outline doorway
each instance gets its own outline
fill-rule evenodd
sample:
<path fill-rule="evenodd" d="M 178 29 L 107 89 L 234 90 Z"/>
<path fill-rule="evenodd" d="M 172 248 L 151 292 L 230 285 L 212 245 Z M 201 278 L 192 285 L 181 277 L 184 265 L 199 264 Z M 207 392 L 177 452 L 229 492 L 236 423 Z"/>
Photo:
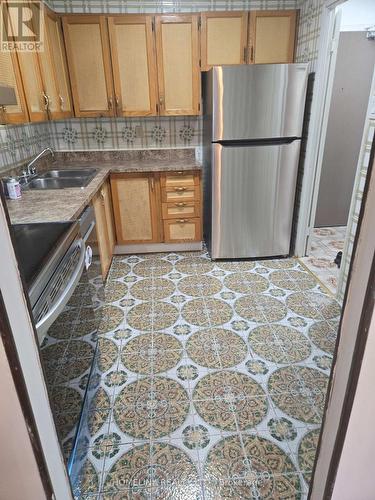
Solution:
<path fill-rule="evenodd" d="M 362 153 L 366 148 L 366 141 L 371 145 L 372 136 L 368 126 L 370 109 L 369 98 L 373 95 L 372 87 L 375 59 L 375 39 L 368 35 L 369 29 L 375 22 L 375 4 L 370 5 L 367 0 L 349 0 L 337 9 L 336 17 L 339 23 L 333 42 L 333 49 L 336 59 L 336 63 L 331 71 L 332 93 L 328 114 L 327 129 L 321 164 L 320 178 L 316 180 L 313 207 L 311 217 L 311 225 L 307 256 L 301 259 L 303 263 L 321 282 L 329 291 L 341 299 L 345 289 L 346 279 L 342 279 L 346 271 L 346 262 L 350 260 L 351 253 L 348 244 L 355 215 L 353 208 L 358 200 L 358 174 L 364 166 L 366 159 Z"/>

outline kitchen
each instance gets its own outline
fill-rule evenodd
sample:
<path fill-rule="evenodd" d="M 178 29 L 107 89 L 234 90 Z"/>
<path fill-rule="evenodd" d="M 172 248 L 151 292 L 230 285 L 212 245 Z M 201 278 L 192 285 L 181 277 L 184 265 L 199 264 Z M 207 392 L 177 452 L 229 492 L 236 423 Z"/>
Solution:
<path fill-rule="evenodd" d="M 53 440 L 46 444 L 47 426 L 36 425 L 49 477 L 45 491 L 53 491 L 56 498 L 191 498 L 277 498 L 276 491 L 284 491 L 283 499 L 307 497 L 321 425 L 342 306 L 295 257 L 294 244 L 300 199 L 306 119 L 305 100 L 310 91 L 308 75 L 314 70 L 314 55 L 306 45 L 306 10 L 290 0 L 280 3 L 285 10 L 225 10 L 160 13 L 145 5 L 141 13 L 130 6 L 126 13 L 104 2 L 102 10 L 63 2 L 27 2 L 36 20 L 43 18 L 43 52 L 0 51 L 1 115 L 0 141 L 1 175 L 9 198 L 6 202 L 12 239 L 35 328 L 35 337 L 26 340 L 39 360 L 30 370 L 39 376 L 48 418 Z M 24 375 L 34 413 L 33 380 Z M 14 338 L 21 364 L 27 348 Z M 13 3 L 2 4 L 3 17 L 13 11 Z M 16 30 L 12 13 L 4 31 Z M 59 492 L 55 485 L 59 480 L 65 484 Z"/>

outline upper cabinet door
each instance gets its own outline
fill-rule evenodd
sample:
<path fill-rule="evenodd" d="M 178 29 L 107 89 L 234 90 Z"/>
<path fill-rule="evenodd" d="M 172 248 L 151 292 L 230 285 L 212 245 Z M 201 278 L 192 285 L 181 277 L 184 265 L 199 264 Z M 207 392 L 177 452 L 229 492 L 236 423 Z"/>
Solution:
<path fill-rule="evenodd" d="M 66 60 L 65 50 L 61 26 L 59 17 L 56 14 L 49 10 L 45 9 L 46 40 L 48 41 L 49 58 L 53 66 L 55 83 L 57 90 L 57 95 L 59 106 L 58 118 L 67 118 L 73 115 L 73 110 L 71 98 L 69 77 Z"/>
<path fill-rule="evenodd" d="M 0 51 L 0 84 L 10 86 L 14 88 L 16 93 L 17 104 L 15 105 L 3 107 L 0 111 L 0 123 L 23 123 L 29 120 L 27 109 L 18 63 L 17 55 L 13 52 Z"/>
<path fill-rule="evenodd" d="M 54 66 L 53 55 L 51 51 L 50 41 L 48 36 L 47 23 L 47 14 L 44 18 L 44 47 L 43 51 L 37 53 L 37 54 L 43 87 L 44 94 L 44 98 L 47 104 L 47 110 L 49 118 L 54 119 L 62 118 L 60 111 L 60 107 L 59 92 L 57 84 L 56 74 Z M 34 11 L 39 10 L 39 6 L 35 3 L 30 3 L 30 8 Z M 32 19 L 37 19 L 38 15 L 34 15 Z M 45 9 L 46 14 L 49 12 Z"/>
<path fill-rule="evenodd" d="M 156 16 L 156 36 L 160 115 L 199 115 L 200 99 L 200 73 L 199 62 L 198 15 L 180 14 L 182 15 L 164 15 Z"/>
<path fill-rule="evenodd" d="M 293 10 L 283 10 L 279 11 L 250 11 L 250 18 L 249 49 L 249 63 L 292 63 L 294 60 L 297 11 Z"/>
<path fill-rule="evenodd" d="M 243 64 L 247 62 L 247 36 L 248 16 L 248 12 L 239 12 L 232 11 L 228 12 L 206 12 L 201 14 L 201 62 L 203 70 L 207 70 L 214 65 L 237 64 Z"/>
<path fill-rule="evenodd" d="M 114 106 L 108 35 L 106 21 L 103 16 L 73 16 L 63 16 L 63 26 L 69 70 L 70 74 L 75 115 L 79 117 L 106 116 L 114 116 Z"/>
<path fill-rule="evenodd" d="M 121 116 L 132 116 L 153 115 L 157 114 L 157 83 L 154 39 L 152 29 L 152 16 L 125 15 L 124 16 L 112 17 L 108 18 L 115 94 L 116 115 Z"/>
<path fill-rule="evenodd" d="M 48 105 L 48 100 L 43 88 L 37 52 L 20 51 L 16 53 L 23 85 L 24 92 L 28 108 L 29 117 L 31 121 L 44 121 L 48 119 L 48 115 L 47 111 Z M 13 31 L 16 25 L 18 30 L 18 19 L 13 17 L 15 14 L 15 9 L 10 9 L 9 11 L 10 23 L 11 24 L 5 27 Z"/>

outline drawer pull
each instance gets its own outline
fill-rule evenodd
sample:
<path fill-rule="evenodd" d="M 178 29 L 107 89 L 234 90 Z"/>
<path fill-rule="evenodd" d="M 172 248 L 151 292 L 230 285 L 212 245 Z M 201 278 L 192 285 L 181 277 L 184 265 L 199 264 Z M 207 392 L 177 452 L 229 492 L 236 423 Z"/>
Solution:
<path fill-rule="evenodd" d="M 182 171 L 175 172 L 179 175 L 183 175 L 184 172 L 183 171 Z"/>
<path fill-rule="evenodd" d="M 189 222 L 189 220 L 187 219 L 180 219 L 176 221 L 179 223 L 182 224 Z"/>
<path fill-rule="evenodd" d="M 178 207 L 185 207 L 186 205 L 186 203 L 180 202 L 178 203 L 176 203 L 175 206 Z"/>
<path fill-rule="evenodd" d="M 186 191 L 187 188 L 185 187 L 175 187 L 175 191 L 177 192 L 181 192 Z"/>

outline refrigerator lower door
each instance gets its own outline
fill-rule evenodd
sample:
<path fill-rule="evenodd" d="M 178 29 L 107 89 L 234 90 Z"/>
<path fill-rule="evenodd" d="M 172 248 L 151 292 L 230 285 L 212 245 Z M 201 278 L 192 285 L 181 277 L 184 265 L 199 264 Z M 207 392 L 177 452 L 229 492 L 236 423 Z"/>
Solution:
<path fill-rule="evenodd" d="M 212 210 L 210 251 L 212 259 L 229 258 L 250 258 L 289 255 L 290 243 L 300 145 L 300 139 L 288 144 L 260 146 L 223 146 L 219 144 L 212 144 Z"/>

